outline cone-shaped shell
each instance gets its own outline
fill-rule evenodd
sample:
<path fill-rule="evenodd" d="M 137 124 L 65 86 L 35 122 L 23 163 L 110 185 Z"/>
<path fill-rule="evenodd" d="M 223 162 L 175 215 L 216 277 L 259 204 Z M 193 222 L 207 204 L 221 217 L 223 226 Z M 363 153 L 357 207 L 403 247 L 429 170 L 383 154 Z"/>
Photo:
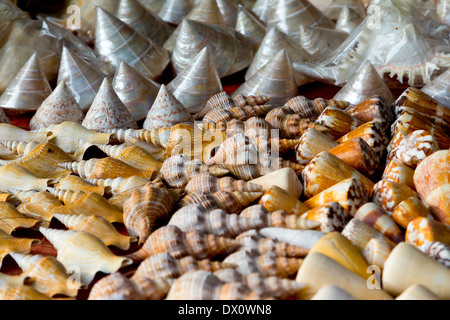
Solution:
<path fill-rule="evenodd" d="M 373 266 L 377 266 L 382 270 L 385 262 L 395 246 L 395 245 L 388 241 L 380 239 L 374 238 L 369 241 L 361 252 L 362 255 L 369 265 Z"/>
<path fill-rule="evenodd" d="M 350 34 L 362 23 L 363 19 L 357 12 L 350 7 L 346 6 L 342 8 L 342 9 L 336 22 L 336 26 L 335 29 Z"/>
<path fill-rule="evenodd" d="M 395 209 L 399 203 L 411 197 L 417 197 L 418 199 L 418 194 L 413 190 L 406 186 L 389 180 L 380 180 L 375 184 L 373 188 L 372 195 L 373 202 L 383 208 L 387 213 L 391 214 Z"/>
<path fill-rule="evenodd" d="M 114 195 L 139 187 L 143 186 L 150 181 L 144 178 L 135 176 L 125 178 L 121 177 L 113 179 L 88 179 L 88 183 L 89 182 L 100 187 L 105 189 L 106 193 Z"/>
<path fill-rule="evenodd" d="M 316 120 L 316 124 L 317 123 L 326 127 L 329 131 L 331 136 L 336 140 L 340 139 L 343 136 L 362 125 L 364 123 L 343 110 L 335 107 L 329 107 L 324 110 Z"/>
<path fill-rule="evenodd" d="M 112 84 L 117 95 L 131 113 L 135 121 L 139 121 L 145 119 L 158 94 L 161 85 L 150 79 L 145 78 L 142 74 L 125 62 L 122 61 L 116 71 Z"/>
<path fill-rule="evenodd" d="M 93 102 L 82 123 L 83 126 L 89 129 L 99 131 L 107 129 L 137 129 L 138 127 L 131 113 L 117 95 L 114 90 L 110 81 L 105 77 L 101 86 Z"/>
<path fill-rule="evenodd" d="M 316 229 L 327 233 L 331 232 L 336 231 L 340 232 L 345 226 L 351 218 L 351 217 L 344 208 L 344 207 L 337 202 L 330 202 L 324 205 L 316 207 L 308 211 L 301 216 L 302 218 L 317 222 L 319 225 Z"/>
<path fill-rule="evenodd" d="M 177 99 L 173 95 L 164 84 L 161 86 L 157 96 L 153 104 L 146 117 L 143 128 L 146 130 L 158 129 L 168 127 L 170 127 L 179 123 L 189 123 L 193 121 L 193 119 L 191 115 L 184 105 Z"/>
<path fill-rule="evenodd" d="M 450 77 L 450 70 L 447 70 L 442 74 L 434 79 L 431 83 L 422 88 L 421 90 L 447 107 L 450 106 L 450 94 L 448 84 Z"/>
<path fill-rule="evenodd" d="M 95 283 L 89 293 L 88 300 L 145 300 L 144 296 L 138 285 L 135 282 L 119 272 L 114 272 L 104 277 Z"/>
<path fill-rule="evenodd" d="M 11 236 L 4 231 L 0 230 L 0 268 L 3 262 L 3 258 L 12 252 L 26 253 L 30 252 L 33 246 L 40 243 L 40 241 L 36 239 L 19 238 Z"/>
<path fill-rule="evenodd" d="M 40 220 L 28 217 L 25 216 L 21 213 L 11 204 L 7 202 L 0 202 L 0 229 L 10 234 L 17 229 L 23 228 L 26 229 L 32 228 L 39 224 Z"/>
<path fill-rule="evenodd" d="M 409 223 L 406 230 L 405 237 L 405 241 L 417 247 L 420 247 L 426 243 L 436 241 L 441 242 L 447 245 L 450 245 L 450 228 L 445 224 L 439 222 L 433 219 L 426 217 L 417 217 Z"/>
<path fill-rule="evenodd" d="M 0 107 L 2 108 L 7 112 L 18 114 L 36 111 L 43 102 L 52 92 L 50 85 L 46 76 L 42 69 L 37 53 L 34 53 L 20 70 L 0 97 Z"/>
<path fill-rule="evenodd" d="M 353 245 L 362 250 L 366 247 L 367 243 L 372 239 L 380 239 L 384 241 L 390 242 L 394 247 L 396 245 L 380 232 L 373 227 L 355 218 L 352 218 L 345 227 L 341 234 L 351 241 Z"/>
<path fill-rule="evenodd" d="M 299 95 L 290 60 L 285 49 L 282 49 L 268 62 L 234 92 L 233 94 L 242 94 L 246 96 L 253 95 L 263 95 L 271 97 L 271 103 L 275 105 L 283 105 L 292 98 Z"/>
<path fill-rule="evenodd" d="M 236 25 L 237 16 L 238 12 L 238 6 L 239 4 L 234 2 L 233 0 L 216 0 L 217 4 L 220 11 L 222 15 L 222 17 L 226 26 L 233 27 Z"/>
<path fill-rule="evenodd" d="M 201 259 L 212 258 L 220 254 L 225 251 L 239 246 L 239 241 L 231 238 L 216 236 L 212 234 L 207 234 L 194 230 L 186 232 L 181 231 L 177 226 L 163 226 L 152 233 L 147 239 L 142 247 L 137 251 L 127 256 L 136 261 L 142 261 L 152 255 L 167 251 L 173 258 L 180 258 L 190 255 L 197 259 Z"/>
<path fill-rule="evenodd" d="M 286 214 L 291 215 L 300 215 L 308 211 L 309 211 L 309 207 L 303 203 L 297 198 L 290 194 L 286 191 L 279 187 L 274 185 L 267 190 L 261 198 L 259 202 L 264 207 L 270 212 L 274 212 L 279 210 L 283 210 Z"/>
<path fill-rule="evenodd" d="M 384 265 L 384 269 L 382 277 L 383 289 L 395 296 L 397 296 L 412 285 L 417 284 L 421 284 L 430 290 L 441 299 L 448 300 L 450 297 L 450 270 L 443 265 L 431 258 L 409 243 L 400 243 L 394 249 L 389 256 Z"/>
<path fill-rule="evenodd" d="M 282 228 L 272 227 L 264 228 L 260 230 L 261 235 L 268 238 L 286 242 L 290 244 L 310 250 L 317 242 L 320 238 L 324 236 L 326 233 L 320 231 L 312 230 L 297 230 Z"/>
<path fill-rule="evenodd" d="M 353 296 L 346 291 L 339 287 L 340 286 L 329 284 L 331 285 L 325 285 L 320 288 L 312 298 L 311 296 L 311 300 L 328 300 L 326 301 L 335 300 L 357 300 Z"/>
<path fill-rule="evenodd" d="M 190 12 L 194 5 L 194 1 L 190 0 L 168 0 L 164 2 L 164 3 L 158 13 L 158 16 L 163 20 L 169 23 L 176 25 L 180 24 L 184 16 L 185 16 Z"/>
<path fill-rule="evenodd" d="M 252 8 L 251 9 L 255 15 L 256 16 L 260 19 L 259 20 L 265 23 L 267 22 L 267 17 L 269 10 L 269 3 L 273 0 L 256 0 L 254 3 Z"/>
<path fill-rule="evenodd" d="M 253 57 L 253 51 L 248 39 L 240 33 L 229 27 L 202 23 L 197 21 L 185 19 L 181 24 L 180 33 L 175 44 L 172 56 L 172 63 L 176 72 L 179 73 L 186 68 L 189 64 L 204 47 L 207 46 L 214 60 L 217 72 L 220 78 L 233 74 L 246 68 L 249 66 Z"/>
<path fill-rule="evenodd" d="M 146 77 L 154 80 L 162 75 L 170 60 L 169 52 L 160 46 L 155 42 L 148 38 L 100 7 L 96 7 L 97 21 L 95 36 L 95 51 L 107 61 L 117 68 L 122 60 L 129 64 L 140 72 Z"/>
<path fill-rule="evenodd" d="M 11 256 L 30 280 L 27 280 L 32 288 L 50 297 L 59 294 L 70 297 L 76 297 L 79 289 L 86 288 L 83 284 L 79 283 L 75 278 L 70 278 L 64 265 L 55 258 L 51 256 L 44 256 L 37 254 L 33 255 L 29 254 L 15 253 L 10 253 Z"/>
<path fill-rule="evenodd" d="M 100 239 L 88 233 L 71 230 L 66 231 L 41 227 L 39 230 L 51 243 L 57 251 L 57 259 L 65 266 L 68 271 L 76 269 L 80 274 L 80 282 L 88 286 L 92 281 L 96 273 L 100 271 L 104 273 L 113 273 L 126 266 L 131 264 L 132 262 L 129 258 L 116 256 L 108 248 Z"/>
<path fill-rule="evenodd" d="M 197 55 L 167 86 L 167 89 L 172 92 L 175 98 L 182 103 L 191 114 L 195 114 L 201 110 L 209 99 L 223 90 L 221 81 L 217 72 L 215 64 L 208 47 L 204 47 Z"/>
<path fill-rule="evenodd" d="M 430 241 L 432 242 L 427 242 L 423 245 L 419 247 L 420 250 L 447 267 L 450 267 L 450 246 L 441 242 L 437 241 Z"/>
<path fill-rule="evenodd" d="M 337 142 L 327 135 L 313 128 L 309 128 L 300 138 L 300 142 L 296 149 L 296 158 L 298 162 L 305 165 L 309 163 L 316 155 L 323 151 L 328 151 L 337 146 L 339 146 Z"/>
<path fill-rule="evenodd" d="M 378 95 L 375 95 L 368 98 L 359 104 L 347 106 L 349 107 L 344 110 L 352 116 L 365 123 L 372 121 L 379 121 L 382 125 L 383 129 L 387 129 L 388 126 L 392 123 L 393 119 L 393 115 L 390 106 L 385 102 L 384 98 Z"/>
<path fill-rule="evenodd" d="M 339 17 L 341 13 L 344 8 L 350 8 L 356 12 L 361 18 L 365 17 L 366 14 L 365 3 L 363 3 L 368 1 L 354 0 L 333 0 L 328 6 L 324 12 L 327 16 L 328 17 L 333 20 L 337 20 Z"/>
<path fill-rule="evenodd" d="M 21 285 L 23 286 L 18 286 L 5 291 L 0 297 L 3 300 L 19 301 L 22 300 L 34 300 L 38 301 L 43 300 L 51 300 L 49 297 L 41 293 L 34 289 L 30 286 L 26 285 Z"/>
<path fill-rule="evenodd" d="M 439 300 L 439 297 L 431 291 L 426 287 L 421 284 L 414 284 L 409 287 L 405 290 L 398 296 L 397 295 L 396 300 L 412 300 L 416 301 L 419 300 Z"/>
<path fill-rule="evenodd" d="M 64 81 L 61 81 L 54 91 L 52 93 L 40 106 L 30 121 L 30 130 L 36 130 L 47 127 L 52 124 L 59 124 L 65 121 L 72 121 L 81 123 L 84 118 L 84 114 L 81 108 L 72 95 L 69 89 Z"/>
<path fill-rule="evenodd" d="M 165 189 L 155 187 L 150 184 L 146 184 L 145 186 L 133 190 L 129 199 L 123 204 L 124 216 L 124 223 L 130 235 L 139 238 L 139 244 L 144 243 L 157 225 L 157 223 L 169 218 L 169 214 L 171 213 L 175 203 L 169 192 Z"/>
<path fill-rule="evenodd" d="M 89 233 L 97 237 L 107 246 L 115 246 L 122 250 L 128 250 L 131 243 L 137 240 L 136 238 L 124 235 L 118 232 L 111 222 L 103 217 L 95 215 L 86 216 L 86 215 L 56 214 L 52 215 L 68 228 L 71 230 L 82 231 Z"/>
<path fill-rule="evenodd" d="M 239 5 L 237 20 L 235 28 L 239 32 L 250 39 L 253 50 L 255 52 L 257 51 L 266 33 L 266 29 L 264 25 L 244 7 L 241 5 Z"/>
<path fill-rule="evenodd" d="M 434 219 L 434 218 L 429 210 L 426 206 L 420 199 L 415 196 L 406 199 L 399 203 L 396 208 L 392 213 L 392 217 L 397 224 L 406 229 L 411 221 L 418 217 L 423 217 L 427 218 Z"/>
<path fill-rule="evenodd" d="M 15 288 L 20 287 L 24 284 L 27 279 L 26 274 L 22 273 L 18 275 L 9 275 L 1 272 L 0 277 L 0 288 L 1 286 L 0 293 L 0 298 L 9 290 Z"/>
<path fill-rule="evenodd" d="M 58 83 L 64 81 L 75 99 L 85 114 L 90 107 L 105 76 L 102 71 L 93 66 L 75 53 L 71 51 L 67 47 L 63 46 L 58 76 Z"/>

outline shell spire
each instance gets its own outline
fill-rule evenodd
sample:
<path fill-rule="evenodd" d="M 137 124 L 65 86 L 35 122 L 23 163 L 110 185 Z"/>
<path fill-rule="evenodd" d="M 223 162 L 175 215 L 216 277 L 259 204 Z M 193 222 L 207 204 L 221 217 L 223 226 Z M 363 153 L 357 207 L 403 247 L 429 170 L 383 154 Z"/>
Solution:
<path fill-rule="evenodd" d="M 232 192 L 236 191 L 243 192 L 258 192 L 262 190 L 262 186 L 243 180 L 237 180 L 231 177 L 219 177 L 209 172 L 204 172 L 194 176 L 193 176 L 184 189 L 189 193 L 194 193 L 198 192 L 213 193 L 219 191 L 223 191 Z"/>
<path fill-rule="evenodd" d="M 166 0 L 159 11 L 158 15 L 162 20 L 174 25 L 179 25 L 184 17 L 193 9 L 194 3 L 192 0 Z"/>
<path fill-rule="evenodd" d="M 345 8 L 350 8 L 354 11 L 362 18 L 366 16 L 366 10 L 363 1 L 359 0 L 333 0 L 329 5 L 324 12 L 329 18 L 333 20 L 337 20 L 344 9 Z"/>
<path fill-rule="evenodd" d="M 131 113 L 116 94 L 109 79 L 105 77 L 101 86 L 93 102 L 82 123 L 82 126 L 89 129 L 99 131 L 107 129 L 137 129 L 138 127 Z"/>
<path fill-rule="evenodd" d="M 80 106 L 74 98 L 71 92 L 64 81 L 61 81 L 52 93 L 40 106 L 30 121 L 30 129 L 35 130 L 47 127 L 52 124 L 59 124 L 65 121 L 72 121 L 81 123 L 84 118 L 84 114 Z"/>
<path fill-rule="evenodd" d="M 174 97 L 182 103 L 191 114 L 194 114 L 200 111 L 208 100 L 213 96 L 223 91 L 221 80 L 217 72 L 215 64 L 208 47 L 204 47 L 197 55 L 192 62 L 167 85 L 167 89 L 173 93 Z"/>
<path fill-rule="evenodd" d="M 257 51 L 266 33 L 266 29 L 264 25 L 243 6 L 239 4 L 238 8 L 238 12 L 236 24 L 235 29 L 245 36 L 249 38 L 254 52 Z"/>
<path fill-rule="evenodd" d="M 355 30 L 363 20 L 362 16 L 361 16 L 354 10 L 350 7 L 346 6 L 342 8 L 342 9 L 336 22 L 336 27 L 335 29 L 346 33 L 349 34 Z"/>

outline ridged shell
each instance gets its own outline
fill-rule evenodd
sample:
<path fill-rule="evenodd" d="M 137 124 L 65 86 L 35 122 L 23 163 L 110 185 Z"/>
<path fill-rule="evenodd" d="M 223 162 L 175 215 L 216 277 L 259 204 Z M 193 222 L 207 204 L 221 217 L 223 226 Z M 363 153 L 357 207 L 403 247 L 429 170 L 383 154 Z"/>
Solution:
<path fill-rule="evenodd" d="M 266 29 L 264 24 L 262 23 L 246 9 L 240 4 L 238 8 L 237 19 L 235 29 L 245 36 L 249 38 L 254 52 L 256 52 L 266 33 Z"/>
<path fill-rule="evenodd" d="M 351 217 L 344 208 L 344 207 L 337 202 L 330 202 L 326 204 L 314 208 L 301 215 L 301 217 L 318 223 L 318 226 L 315 228 L 311 228 L 327 233 L 336 231 L 341 232 L 343 229 L 351 218 Z"/>
<path fill-rule="evenodd" d="M 21 193 L 25 193 L 29 194 L 29 192 L 22 192 L 20 191 L 15 193 L 16 197 L 20 199 L 21 203 L 17 208 L 18 211 L 26 215 L 26 216 L 41 220 L 43 226 L 49 226 L 53 216 L 53 210 L 64 205 L 55 197 L 46 191 L 37 192 L 33 192 L 30 196 L 21 197 Z"/>
<path fill-rule="evenodd" d="M 349 107 L 350 103 L 346 101 L 341 101 L 332 99 L 328 100 L 321 98 L 317 98 L 312 100 L 300 95 L 293 98 L 286 102 L 285 106 L 289 107 L 292 111 L 304 118 L 315 120 L 326 108 L 332 106 L 344 110 Z"/>
<path fill-rule="evenodd" d="M 428 242 L 423 245 L 419 247 L 419 249 L 434 259 L 443 264 L 448 268 L 450 267 L 450 246 L 438 241 L 430 241 L 432 242 Z"/>
<path fill-rule="evenodd" d="M 95 192 L 103 196 L 105 193 L 105 187 L 92 184 L 76 175 L 69 175 L 63 179 L 58 182 L 54 187 L 57 189 L 63 190 L 82 191 L 86 193 L 89 192 Z"/>
<path fill-rule="evenodd" d="M 95 283 L 89 293 L 88 300 L 145 300 L 143 295 L 141 291 L 136 283 L 119 272 L 114 272 L 104 277 Z"/>
<path fill-rule="evenodd" d="M 195 3 L 191 0 L 168 0 L 164 2 L 164 3 L 158 13 L 158 16 L 163 20 L 167 22 L 172 24 L 177 25 L 181 22 L 184 16 L 188 14 L 193 7 Z"/>
<path fill-rule="evenodd" d="M 41 243 L 38 239 L 33 239 L 19 238 L 11 236 L 4 231 L 0 230 L 0 267 L 1 267 L 4 257 L 13 252 L 25 253 L 29 253 L 34 245 Z"/>
<path fill-rule="evenodd" d="M 40 220 L 24 216 L 22 213 L 20 213 L 11 203 L 1 201 L 0 204 L 0 229 L 6 232 L 6 233 L 11 234 L 17 229 L 29 229 L 34 227 L 39 224 L 40 224 Z"/>
<path fill-rule="evenodd" d="M 189 181 L 185 188 L 186 192 L 191 193 L 196 193 L 200 192 L 207 193 L 214 193 L 218 191 L 223 191 L 232 192 L 236 191 L 243 192 L 259 192 L 263 188 L 259 185 L 243 180 L 237 180 L 231 177 L 224 177 L 220 178 L 213 174 L 208 172 L 204 172 L 199 174 L 192 177 Z"/>
<path fill-rule="evenodd" d="M 194 116 L 195 119 L 203 119 L 203 118 L 209 111 L 217 109 L 230 109 L 234 107 L 235 105 L 234 101 L 231 98 L 227 92 L 223 91 L 222 91 L 218 93 L 209 98 L 206 102 L 203 108 L 196 114 Z"/>
<path fill-rule="evenodd" d="M 5 192 L 20 190 L 28 190 L 45 191 L 47 187 L 53 180 L 48 178 L 47 179 L 35 177 L 31 172 L 19 165 L 13 164 L 8 164 L 0 168 L 0 191 Z"/>
<path fill-rule="evenodd" d="M 103 188 L 106 194 L 110 194 L 115 195 L 122 193 L 135 188 L 143 186 L 149 182 L 147 179 L 141 177 L 135 176 L 125 178 L 121 177 L 113 179 L 88 179 L 88 182 Z"/>

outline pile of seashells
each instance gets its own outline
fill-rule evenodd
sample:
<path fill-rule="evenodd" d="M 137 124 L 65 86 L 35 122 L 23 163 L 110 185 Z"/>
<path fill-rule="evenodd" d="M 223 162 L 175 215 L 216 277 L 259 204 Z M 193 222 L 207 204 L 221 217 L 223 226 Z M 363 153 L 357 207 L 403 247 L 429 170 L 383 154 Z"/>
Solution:
<path fill-rule="evenodd" d="M 390 0 L 372 1 L 375 14 L 369 15 L 368 4 L 360 0 L 333 0 L 323 11 L 307 0 L 272 0 L 244 1 L 222 0 L 72 0 L 81 10 L 81 24 L 75 30 L 68 15 L 31 17 L 8 0 L 0 0 L 0 65 L 9 67 L 0 69 L 0 269 L 9 270 L 2 262 L 16 263 L 21 272 L 0 272 L 0 300 L 90 299 L 157 300 L 287 300 L 450 299 L 450 90 L 449 1 Z M 341 86 L 334 99 L 309 99 L 299 94 L 298 87 L 316 81 Z M 221 79 L 245 71 L 245 82 L 233 93 L 225 92 Z M 30 115 L 29 131 L 12 124 L 13 117 Z M 169 69 L 174 78 L 165 84 L 159 82 Z M 403 85 L 403 93 L 395 98 L 390 88 Z M 48 242 L 47 254 L 39 250 Z"/>

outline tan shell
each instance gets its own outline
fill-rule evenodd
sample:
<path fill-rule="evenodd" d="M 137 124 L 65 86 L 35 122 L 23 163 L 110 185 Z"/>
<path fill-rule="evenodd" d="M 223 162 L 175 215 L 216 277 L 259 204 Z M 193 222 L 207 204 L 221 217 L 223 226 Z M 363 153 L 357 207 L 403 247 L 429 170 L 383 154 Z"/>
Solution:
<path fill-rule="evenodd" d="M 134 188 L 143 186 L 150 181 L 142 177 L 134 176 L 125 178 L 121 177 L 113 179 L 88 179 L 87 181 L 104 189 L 105 189 L 106 194 L 111 195 L 115 195 L 134 189 Z"/>
<path fill-rule="evenodd" d="M 316 207 L 304 213 L 301 217 L 318 223 L 318 227 L 310 229 L 316 229 L 320 231 L 328 233 L 335 231 L 341 232 L 351 218 L 351 217 L 347 212 L 342 205 L 337 202 L 330 202 L 324 205 Z"/>
<path fill-rule="evenodd" d="M 434 218 L 429 210 L 426 206 L 420 199 L 415 196 L 406 199 L 399 203 L 395 209 L 392 213 L 392 217 L 396 223 L 405 229 L 407 228 L 409 223 L 417 217 L 422 217 L 434 219 Z"/>
<path fill-rule="evenodd" d="M 424 130 L 416 130 L 406 136 L 392 152 L 392 154 L 389 159 L 395 158 L 399 160 L 409 167 L 414 168 L 423 160 L 428 156 L 440 149 L 437 142 L 433 135 L 428 132 Z"/>
<path fill-rule="evenodd" d="M 39 224 L 40 224 L 40 220 L 28 217 L 25 216 L 21 213 L 11 204 L 7 202 L 0 202 L 0 229 L 4 231 L 9 234 L 10 234 L 17 229 L 27 229 L 32 228 Z"/>
<path fill-rule="evenodd" d="M 52 181 L 52 179 L 46 178 L 39 178 L 34 175 L 29 171 L 21 166 L 16 164 L 8 164 L 0 168 L 0 191 L 5 192 L 20 190 L 26 190 L 45 191 L 47 187 Z"/>
<path fill-rule="evenodd" d="M 374 238 L 383 240 L 384 241 L 391 242 L 394 247 L 396 245 L 386 237 L 380 232 L 374 228 L 367 224 L 355 218 L 352 218 L 343 230 L 341 234 L 351 241 L 359 250 L 363 250 L 369 241 Z"/>
<path fill-rule="evenodd" d="M 285 190 L 277 186 L 271 186 L 262 196 L 259 202 L 262 206 L 270 212 L 274 212 L 279 210 L 283 210 L 286 214 L 291 215 L 299 215 L 304 213 L 309 210 L 309 207 L 300 201 L 298 198 L 291 195 Z"/>
<path fill-rule="evenodd" d="M 244 180 L 237 180 L 231 177 L 224 177 L 220 178 L 213 174 L 208 172 L 203 172 L 191 178 L 185 188 L 186 192 L 191 193 L 196 193 L 200 192 L 207 193 L 214 193 L 218 191 L 223 191 L 232 192 L 236 191 L 243 192 L 256 192 L 261 191 L 262 187 L 259 185 L 248 182 Z"/>
<path fill-rule="evenodd" d="M 377 204 L 384 209 L 387 213 L 392 213 L 400 202 L 414 196 L 418 198 L 418 194 L 416 192 L 405 185 L 399 184 L 389 180 L 381 180 L 374 185 L 372 193 L 373 202 Z"/>
<path fill-rule="evenodd" d="M 296 149 L 296 158 L 298 162 L 305 165 L 309 163 L 316 155 L 323 151 L 328 151 L 337 146 L 339 144 L 327 135 L 313 128 L 308 128 L 303 135 L 299 139 L 300 143 L 298 145 Z"/>
<path fill-rule="evenodd" d="M 316 120 L 316 123 L 320 124 L 328 128 L 331 135 L 336 141 L 364 123 L 348 113 L 338 108 L 334 107 L 328 107 L 322 112 Z"/>
<path fill-rule="evenodd" d="M 104 277 L 95 283 L 89 293 L 88 300 L 145 300 L 143 295 L 139 287 L 136 283 L 119 272 L 114 272 Z"/>
<path fill-rule="evenodd" d="M 326 108 L 332 106 L 344 110 L 349 107 L 350 103 L 346 101 L 335 100 L 333 99 L 327 100 L 323 98 L 309 99 L 304 96 L 296 96 L 284 104 L 302 117 L 314 120 L 318 118 L 320 115 Z"/>
<path fill-rule="evenodd" d="M 194 116 L 195 119 L 203 119 L 204 116 L 210 111 L 217 109 L 230 109 L 234 107 L 235 105 L 234 101 L 231 98 L 227 92 L 223 91 L 222 91 L 218 93 L 209 98 L 206 102 L 203 108 L 196 114 Z"/>
<path fill-rule="evenodd" d="M 95 192 L 103 196 L 105 193 L 105 187 L 92 184 L 78 176 L 74 175 L 70 175 L 60 180 L 54 187 L 57 189 L 63 190 L 80 191 L 87 193 L 88 192 Z"/>
<path fill-rule="evenodd" d="M 21 203 L 17 208 L 18 211 L 26 215 L 26 216 L 41 220 L 44 226 L 49 226 L 53 216 L 53 210 L 64 205 L 55 197 L 46 191 L 35 192 L 31 195 L 21 199 L 20 192 L 16 193 L 16 197 L 20 199 Z"/>
<path fill-rule="evenodd" d="M 40 242 L 39 240 L 35 239 L 18 238 L 11 236 L 4 231 L 0 230 L 0 268 L 2 263 L 5 256 L 12 252 L 29 253 L 33 245 L 39 244 Z"/>
<path fill-rule="evenodd" d="M 441 242 L 447 245 L 450 245 L 450 229 L 447 225 L 429 218 L 423 217 L 417 217 L 408 224 L 405 235 L 405 241 L 417 247 L 420 247 L 428 242 L 437 241 Z"/>
<path fill-rule="evenodd" d="M 385 262 L 395 246 L 390 242 L 380 239 L 374 238 L 369 241 L 361 252 L 362 255 L 370 266 L 377 266 L 383 269 Z"/>
<path fill-rule="evenodd" d="M 396 159 L 393 159 L 387 163 L 382 176 L 382 180 L 390 180 L 397 183 L 403 184 L 407 186 L 413 190 L 416 190 L 413 178 L 415 170 L 406 165 L 402 162 Z"/>
<path fill-rule="evenodd" d="M 384 98 L 379 95 L 373 95 L 358 104 L 349 106 L 344 110 L 352 116 L 365 123 L 372 121 L 377 121 L 381 123 L 383 128 L 386 129 L 390 125 L 393 120 L 393 116 L 392 112 L 389 107 Z"/>

